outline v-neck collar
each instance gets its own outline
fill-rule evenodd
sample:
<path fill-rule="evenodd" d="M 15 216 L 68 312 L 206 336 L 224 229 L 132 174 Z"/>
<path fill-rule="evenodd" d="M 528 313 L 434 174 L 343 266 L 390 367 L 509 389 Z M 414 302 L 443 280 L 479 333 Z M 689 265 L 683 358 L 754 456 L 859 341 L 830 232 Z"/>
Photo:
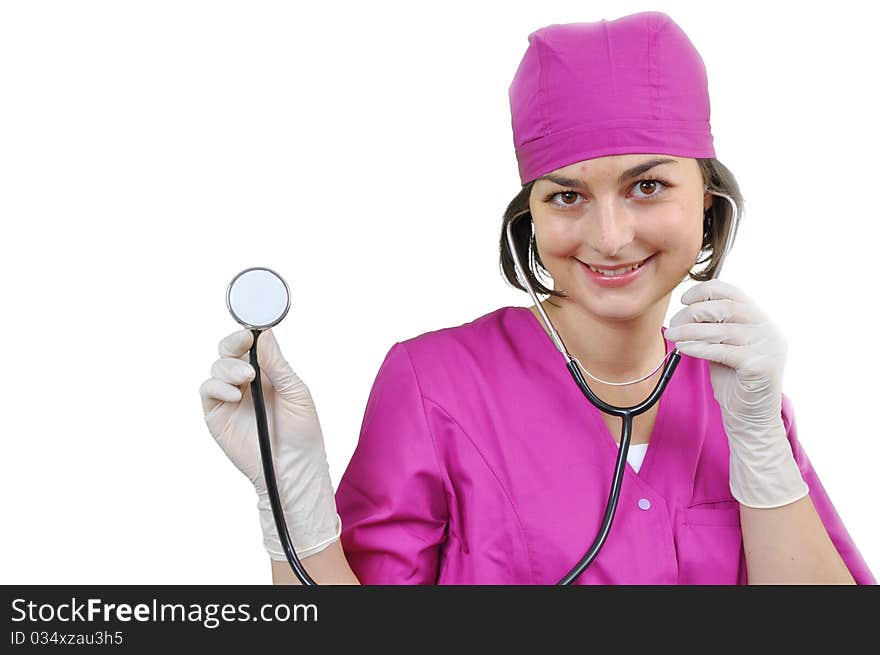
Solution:
<path fill-rule="evenodd" d="M 675 373 L 658 401 L 659 405 L 647 451 L 638 472 L 627 462 L 625 475 L 631 477 L 648 486 L 654 464 L 658 457 L 658 445 L 662 445 L 667 415 L 672 411 L 672 406 L 676 401 L 676 389 L 680 386 L 674 384 Z M 581 398 L 587 414 L 597 433 L 604 436 L 598 439 L 615 459 L 619 452 L 617 437 L 610 432 L 602 417 L 602 411 L 593 405 L 578 388 L 577 393 Z M 564 359 L 553 343 L 550 337 L 545 331 L 539 320 L 528 307 L 517 306 L 511 308 L 525 314 L 524 319 L 533 326 L 532 333 L 538 336 L 538 340 L 549 353 L 557 358 L 560 370 L 565 368 Z M 675 347 L 665 336 L 666 328 L 661 326 L 667 354 Z M 570 375 L 566 369 L 565 376 L 570 379 Z M 622 430 L 622 419 L 618 421 Z"/>

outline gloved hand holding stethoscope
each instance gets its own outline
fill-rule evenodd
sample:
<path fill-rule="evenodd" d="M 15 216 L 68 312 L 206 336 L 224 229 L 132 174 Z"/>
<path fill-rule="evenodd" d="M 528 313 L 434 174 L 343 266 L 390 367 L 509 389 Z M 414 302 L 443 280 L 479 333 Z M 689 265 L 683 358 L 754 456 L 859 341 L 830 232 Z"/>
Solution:
<path fill-rule="evenodd" d="M 271 330 L 267 329 L 258 332 L 256 353 L 261 371 L 260 401 L 264 402 L 275 477 L 286 523 L 296 554 L 301 558 L 317 553 L 340 537 L 341 522 L 337 512 L 320 423 L 310 392 L 286 360 Z M 270 492 L 264 476 L 255 412 L 254 380 L 256 371 L 247 358 L 256 337 L 253 330 L 245 329 L 230 334 L 219 342 L 219 359 L 211 366 L 211 377 L 200 386 L 205 421 L 213 437 L 236 466 L 255 485 L 264 546 L 273 560 L 287 560 L 270 504 Z"/>
<path fill-rule="evenodd" d="M 757 508 L 773 508 L 788 504 L 805 496 L 809 492 L 793 456 L 781 415 L 782 384 L 788 346 L 781 332 L 763 311 L 740 289 L 722 280 L 712 279 L 692 287 L 682 295 L 681 302 L 687 306 L 672 317 L 665 336 L 676 343 L 676 348 L 684 354 L 708 360 L 714 397 L 718 401 L 730 448 L 730 491 L 742 505 Z"/>

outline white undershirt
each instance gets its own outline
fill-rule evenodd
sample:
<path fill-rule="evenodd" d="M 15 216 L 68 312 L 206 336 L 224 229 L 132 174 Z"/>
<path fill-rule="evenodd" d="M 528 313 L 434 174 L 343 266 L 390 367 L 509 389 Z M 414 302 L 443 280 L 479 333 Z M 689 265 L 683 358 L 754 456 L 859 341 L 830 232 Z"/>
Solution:
<path fill-rule="evenodd" d="M 645 456 L 649 443 L 643 444 L 631 444 L 627 453 L 627 461 L 632 468 L 637 472 L 638 472 Z"/>

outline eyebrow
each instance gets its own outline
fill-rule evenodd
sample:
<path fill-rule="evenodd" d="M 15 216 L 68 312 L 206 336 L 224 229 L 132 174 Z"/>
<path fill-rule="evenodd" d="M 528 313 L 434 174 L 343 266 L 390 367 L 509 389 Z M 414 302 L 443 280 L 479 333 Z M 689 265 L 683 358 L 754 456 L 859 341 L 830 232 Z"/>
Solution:
<path fill-rule="evenodd" d="M 650 169 L 663 164 L 672 163 L 678 163 L 673 159 L 653 159 L 642 163 L 623 172 L 618 179 L 618 184 L 635 177 Z M 589 188 L 586 183 L 578 179 L 550 174 L 537 178 L 536 181 L 545 179 L 562 186 L 567 186 L 583 188 Z"/>

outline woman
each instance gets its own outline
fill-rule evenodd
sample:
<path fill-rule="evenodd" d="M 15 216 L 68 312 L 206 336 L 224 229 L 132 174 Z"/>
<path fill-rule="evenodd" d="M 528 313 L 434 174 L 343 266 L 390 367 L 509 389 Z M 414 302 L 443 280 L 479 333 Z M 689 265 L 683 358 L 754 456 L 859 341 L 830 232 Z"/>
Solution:
<path fill-rule="evenodd" d="M 610 584 L 727 584 L 772 582 L 875 583 L 797 440 L 792 406 L 781 390 L 786 344 L 772 322 L 737 287 L 711 278 L 729 231 L 730 209 L 712 190 L 743 203 L 733 175 L 714 158 L 706 74 L 701 58 L 680 28 L 665 13 L 645 12 L 610 21 L 548 26 L 534 32 L 510 88 L 512 124 L 522 189 L 504 214 L 500 261 L 507 280 L 520 289 L 503 231 L 512 220 L 518 253 L 528 254 L 532 286 L 549 296 L 541 305 L 601 399 L 619 407 L 639 404 L 656 386 L 665 357 L 677 346 L 683 356 L 660 402 L 634 420 L 632 444 L 614 525 L 597 559 L 575 582 Z M 583 557 L 601 522 L 618 448 L 620 421 L 591 406 L 573 383 L 535 308 L 503 307 L 464 325 L 438 330 L 393 345 L 371 390 L 357 447 L 334 498 L 318 419 L 307 388 L 287 364 L 270 330 L 258 342 L 279 484 L 292 540 L 305 567 L 319 583 L 553 584 Z M 262 475 L 248 384 L 255 374 L 245 360 L 253 335 L 244 329 L 220 341 L 220 357 L 201 390 L 207 426 L 231 459 L 255 484 L 264 536 L 276 582 L 295 582 L 277 538 Z M 688 275 L 701 282 L 681 297 L 686 307 L 662 327 L 672 291 Z M 552 289 L 539 282 L 536 267 L 553 279 Z"/>

